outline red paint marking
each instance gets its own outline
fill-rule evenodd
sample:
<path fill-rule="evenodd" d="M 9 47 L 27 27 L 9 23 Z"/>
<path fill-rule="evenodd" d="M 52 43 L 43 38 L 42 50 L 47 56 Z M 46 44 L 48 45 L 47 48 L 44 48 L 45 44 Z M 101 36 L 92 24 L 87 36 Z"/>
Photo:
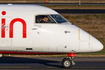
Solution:
<path fill-rule="evenodd" d="M 4 11 L 2 11 L 2 15 L 6 15 L 6 12 Z"/>
<path fill-rule="evenodd" d="M 4 29 L 5 23 L 5 18 L 2 18 L 1 21 L 1 38 L 5 38 L 5 27 Z M 2 11 L 2 15 L 6 15 L 6 12 L 4 11 Z"/>
<path fill-rule="evenodd" d="M 76 56 L 76 53 L 70 53 L 69 52 L 68 57 L 72 57 Z"/>
<path fill-rule="evenodd" d="M 14 19 L 10 22 L 9 31 L 9 37 L 12 38 L 13 38 L 13 24 L 16 22 L 21 22 L 23 26 L 23 38 L 26 38 L 26 22 L 22 19 L 20 18 L 16 18 Z"/>
<path fill-rule="evenodd" d="M 10 23 L 9 30 L 9 37 L 12 38 L 13 38 L 13 26 L 15 22 L 21 22 L 23 26 L 23 38 L 26 38 L 26 23 L 23 19 L 19 18 L 17 18 L 13 19 Z M 5 24 L 5 18 L 2 18 L 1 21 L 1 38 L 5 38 L 5 26 L 4 28 Z M 6 11 L 2 11 L 2 15 L 6 15 Z M 8 30 L 7 28 L 6 31 Z"/>
<path fill-rule="evenodd" d="M 5 18 L 2 18 L 1 23 L 1 38 L 5 38 L 5 27 L 4 29 L 5 22 Z"/>
<path fill-rule="evenodd" d="M 50 55 L 57 54 L 66 54 L 64 53 L 46 53 L 34 52 L 21 52 L 9 51 L 0 51 L 1 54 L 41 54 L 39 55 L 43 54 L 47 55 L 50 54 Z"/>
<path fill-rule="evenodd" d="M 47 0 L 45 0 L 45 3 L 47 3 Z"/>

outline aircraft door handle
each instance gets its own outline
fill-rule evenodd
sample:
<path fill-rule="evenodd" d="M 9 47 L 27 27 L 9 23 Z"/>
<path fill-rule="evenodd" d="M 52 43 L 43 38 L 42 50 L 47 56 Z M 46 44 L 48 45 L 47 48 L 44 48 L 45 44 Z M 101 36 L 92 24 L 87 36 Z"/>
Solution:
<path fill-rule="evenodd" d="M 70 33 L 70 31 L 64 31 L 65 35 L 67 33 Z"/>
<path fill-rule="evenodd" d="M 37 28 L 32 28 L 32 30 L 37 30 Z"/>
<path fill-rule="evenodd" d="M 37 28 L 32 28 L 32 30 L 37 30 Z M 36 31 L 38 35 L 39 33 L 40 35 L 40 32 Z"/>
<path fill-rule="evenodd" d="M 39 32 L 36 33 L 41 34 Z"/>

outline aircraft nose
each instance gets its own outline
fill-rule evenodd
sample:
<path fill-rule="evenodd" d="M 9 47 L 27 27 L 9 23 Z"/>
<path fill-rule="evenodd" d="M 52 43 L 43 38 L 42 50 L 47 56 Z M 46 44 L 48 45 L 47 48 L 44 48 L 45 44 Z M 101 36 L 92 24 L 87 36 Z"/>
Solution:
<path fill-rule="evenodd" d="M 96 39 L 94 37 L 93 42 L 93 52 L 101 51 L 103 48 L 104 47 L 102 43 Z"/>

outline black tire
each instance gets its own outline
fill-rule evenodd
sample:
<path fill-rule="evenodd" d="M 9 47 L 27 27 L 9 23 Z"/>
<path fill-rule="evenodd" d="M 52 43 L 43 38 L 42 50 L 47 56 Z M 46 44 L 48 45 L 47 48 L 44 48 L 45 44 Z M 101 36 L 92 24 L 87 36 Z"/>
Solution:
<path fill-rule="evenodd" d="M 72 61 L 68 58 L 64 58 L 62 61 L 62 66 L 65 68 L 71 68 L 72 66 Z"/>

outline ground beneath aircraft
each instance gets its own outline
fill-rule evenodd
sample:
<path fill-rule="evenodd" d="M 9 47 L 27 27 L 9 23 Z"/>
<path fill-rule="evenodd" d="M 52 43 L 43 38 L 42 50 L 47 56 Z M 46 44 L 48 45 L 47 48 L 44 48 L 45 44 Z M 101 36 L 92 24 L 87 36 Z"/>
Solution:
<path fill-rule="evenodd" d="M 62 68 L 61 62 L 64 57 L 23 57 L 25 58 L 19 57 L 1 57 L 0 60 L 0 70 L 22 70 L 20 69 L 25 70 L 41 70 L 39 69 L 43 70 L 41 69 L 45 70 L 48 69 L 46 70 L 52 69 L 57 70 L 61 69 L 59 70 L 64 70 L 64 68 Z M 72 67 L 73 68 L 69 70 L 105 70 L 105 57 L 76 57 L 77 58 L 74 58 L 75 63 L 76 61 L 76 65 Z"/>

